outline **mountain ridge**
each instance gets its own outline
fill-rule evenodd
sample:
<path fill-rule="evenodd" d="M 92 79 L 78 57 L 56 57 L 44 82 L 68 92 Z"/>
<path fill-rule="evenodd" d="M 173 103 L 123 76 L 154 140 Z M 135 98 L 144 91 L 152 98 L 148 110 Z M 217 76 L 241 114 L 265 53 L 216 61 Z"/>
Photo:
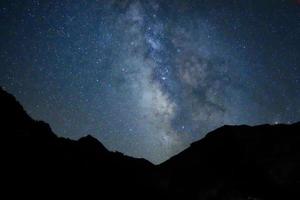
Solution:
<path fill-rule="evenodd" d="M 15 98 L 0 87 L 1 131 L 2 162 L 4 167 L 2 171 L 5 192 L 12 190 L 10 194 L 49 195 L 56 198 L 62 194 L 68 197 L 80 197 L 91 199 L 94 195 L 108 199 L 130 198 L 135 199 L 254 199 L 293 199 L 293 196 L 300 197 L 300 147 L 300 122 L 292 124 L 265 125 L 253 126 L 243 125 L 233 126 L 225 125 L 209 133 L 202 139 L 193 143 L 186 149 L 159 165 L 155 165 L 143 158 L 134 158 L 118 152 L 111 152 L 99 141 L 90 135 L 74 140 L 56 136 L 49 125 L 42 121 L 33 120 Z"/>

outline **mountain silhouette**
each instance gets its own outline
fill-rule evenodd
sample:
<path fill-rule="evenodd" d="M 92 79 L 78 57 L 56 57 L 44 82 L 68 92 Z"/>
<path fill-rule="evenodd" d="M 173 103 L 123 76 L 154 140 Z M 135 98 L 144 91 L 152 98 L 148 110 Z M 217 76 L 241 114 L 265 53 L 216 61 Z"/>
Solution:
<path fill-rule="evenodd" d="M 35 198 L 50 198 L 113 199 L 199 199 L 203 200 L 214 199 L 300 199 L 300 123 L 288 125 L 281 124 L 277 125 L 243 126 L 224 126 L 209 133 L 202 139 L 194 143 L 187 149 L 159 165 L 154 165 L 146 160 L 129 157 L 119 152 L 112 152 L 106 149 L 102 143 L 90 135 L 84 137 L 76 141 L 56 136 L 47 123 L 33 120 L 24 110 L 14 97 L 0 88 L 1 152 L 1 193 L 10 197 Z"/>
<path fill-rule="evenodd" d="M 91 136 L 87 136 L 76 141 L 59 137 L 54 134 L 48 124 L 41 121 L 35 121 L 28 116 L 21 105 L 16 100 L 13 96 L 0 89 L 1 127 L 1 149 L 2 159 L 1 163 L 2 167 L 1 174 L 2 190 L 7 192 L 9 196 L 19 195 L 23 197 L 39 196 L 44 197 L 61 198 L 63 194 L 67 198 L 82 196 L 84 198 L 100 197 L 116 199 L 129 197 L 136 200 L 152 188 L 151 175 L 154 165 L 146 160 L 133 158 L 124 155 L 118 152 L 110 152 L 97 140 Z M 150 199 L 150 194 L 143 199 Z"/>
<path fill-rule="evenodd" d="M 203 139 L 194 143 L 187 149 L 160 165 L 161 175 L 168 186 L 165 188 L 171 196 L 173 198 L 181 199 L 185 198 L 190 199 L 299 199 L 300 195 L 300 123 L 289 125 L 263 125 L 252 127 L 243 125 L 241 126 L 224 126 L 210 133 Z"/>

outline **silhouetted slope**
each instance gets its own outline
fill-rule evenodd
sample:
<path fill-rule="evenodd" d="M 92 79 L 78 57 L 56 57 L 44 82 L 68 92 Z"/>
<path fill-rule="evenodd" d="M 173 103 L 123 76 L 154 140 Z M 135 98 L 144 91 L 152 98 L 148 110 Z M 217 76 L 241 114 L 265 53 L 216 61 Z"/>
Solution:
<path fill-rule="evenodd" d="M 46 196 L 60 197 L 65 194 L 68 198 L 82 195 L 86 198 L 95 195 L 104 198 L 132 198 L 136 199 L 140 198 L 142 194 L 149 193 L 145 198 L 151 197 L 149 190 L 151 190 L 151 176 L 153 164 L 143 159 L 138 159 L 129 157 L 117 152 L 110 152 L 97 140 L 91 136 L 87 136 L 82 138 L 77 141 L 57 137 L 51 130 L 48 124 L 31 119 L 13 96 L 0 89 L 1 127 L 1 163 L 2 167 L 1 174 L 2 189 L 12 195 L 35 195 L 42 194 Z"/>
<path fill-rule="evenodd" d="M 252 127 L 248 126 L 224 126 L 210 133 L 203 139 L 192 144 L 189 148 L 160 165 L 161 181 L 171 199 L 181 199 L 185 198 L 192 199 L 276 199 L 300 199 L 300 122 L 292 125 L 264 125 Z"/>
<path fill-rule="evenodd" d="M 31 119 L 13 96 L 0 89 L 0 117 L 1 123 L 0 130 L 1 162 L 1 193 L 24 198 L 33 196 L 43 199 L 47 197 L 57 198 L 110 199 L 216 199 L 300 199 L 300 123 L 289 125 L 233 126 L 224 126 L 210 133 L 203 139 L 194 143 L 184 151 L 158 166 L 154 166 L 146 160 L 133 158 L 118 152 L 110 152 L 96 139 L 91 136 L 87 136 L 76 141 L 58 137 L 54 134 L 48 124 Z"/>

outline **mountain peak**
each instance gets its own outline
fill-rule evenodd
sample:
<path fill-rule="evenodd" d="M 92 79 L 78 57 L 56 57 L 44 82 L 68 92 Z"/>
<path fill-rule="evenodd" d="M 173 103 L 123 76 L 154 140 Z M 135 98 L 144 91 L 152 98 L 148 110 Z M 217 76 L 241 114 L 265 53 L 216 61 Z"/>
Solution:
<path fill-rule="evenodd" d="M 82 145 L 87 146 L 89 148 L 94 148 L 103 152 L 108 152 L 108 151 L 105 147 L 101 142 L 91 135 L 87 135 L 83 137 L 78 140 L 78 142 Z"/>

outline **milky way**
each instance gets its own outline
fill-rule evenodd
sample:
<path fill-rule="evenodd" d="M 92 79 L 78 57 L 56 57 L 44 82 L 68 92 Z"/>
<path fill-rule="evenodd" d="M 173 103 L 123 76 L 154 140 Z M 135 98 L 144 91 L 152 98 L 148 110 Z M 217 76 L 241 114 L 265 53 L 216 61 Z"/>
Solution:
<path fill-rule="evenodd" d="M 0 84 L 8 91 L 14 94 L 32 117 L 46 121 L 59 136 L 78 138 L 88 134 L 95 136 L 111 150 L 116 150 L 135 157 L 143 157 L 155 163 L 160 163 L 187 147 L 191 142 L 201 139 L 207 132 L 225 124 L 291 123 L 300 119 L 300 38 L 300 6 L 294 1 L 225 1 L 141 1 L 36 1 L 9 1 L 1 3 L 1 55 Z"/>

